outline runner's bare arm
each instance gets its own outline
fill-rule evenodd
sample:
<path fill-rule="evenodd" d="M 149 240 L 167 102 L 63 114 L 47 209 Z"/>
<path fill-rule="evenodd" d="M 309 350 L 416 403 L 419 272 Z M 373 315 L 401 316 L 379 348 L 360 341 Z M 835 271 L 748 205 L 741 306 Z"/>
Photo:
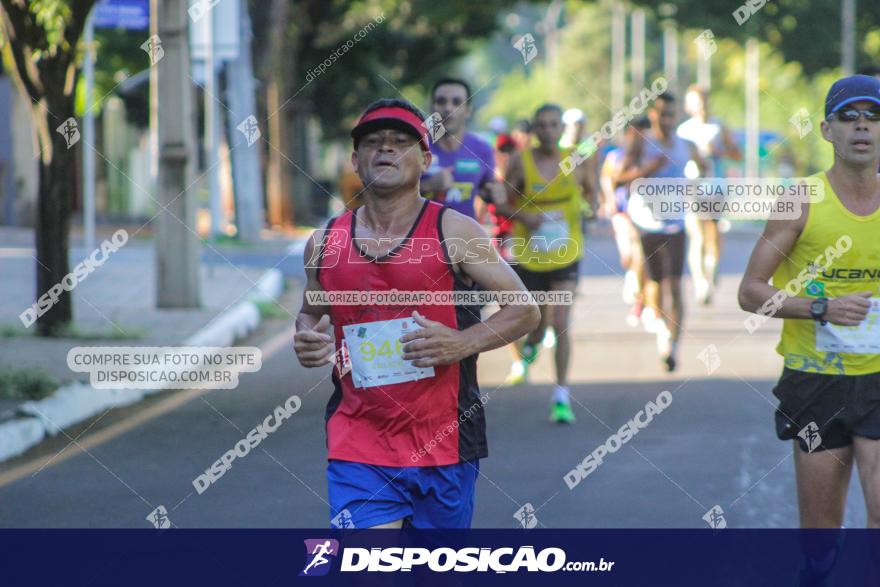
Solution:
<path fill-rule="evenodd" d="M 497 207 L 507 201 L 507 191 L 505 185 L 499 181 L 493 180 L 484 184 L 480 191 L 481 193 L 481 198 L 487 202 L 493 204 Z"/>
<path fill-rule="evenodd" d="M 768 283 L 774 273 L 793 248 L 805 224 L 805 215 L 792 220 L 769 220 L 752 253 L 738 291 L 739 306 L 745 311 L 757 313 L 760 308 L 769 302 L 774 295 L 781 290 Z M 811 299 L 804 297 L 796 297 L 790 298 L 786 296 L 775 316 L 781 318 L 810 318 L 809 308 Z"/>
<path fill-rule="evenodd" d="M 715 153 L 716 156 L 724 157 L 731 160 L 738 161 L 742 160 L 742 154 L 729 129 L 725 125 L 721 125 L 721 135 L 723 147 L 720 153 Z"/>
<path fill-rule="evenodd" d="M 578 182 L 581 188 L 583 199 L 589 203 L 594 215 L 597 213 L 599 204 L 597 190 L 594 181 L 594 177 L 598 177 L 598 159 L 595 152 L 586 162 L 578 167 L 576 173 L 578 173 Z"/>
<path fill-rule="evenodd" d="M 335 350 L 327 307 L 323 305 L 311 304 L 307 292 L 321 292 L 322 289 L 318 281 L 316 268 L 318 264 L 317 256 L 318 248 L 316 244 L 322 241 L 325 230 L 315 230 L 307 242 L 304 253 L 304 263 L 307 280 L 303 295 L 303 304 L 296 320 L 296 333 L 294 339 L 294 349 L 301 364 L 306 367 L 318 367 L 328 364 L 332 359 Z"/>
<path fill-rule="evenodd" d="M 709 166 L 706 160 L 699 152 L 698 148 L 693 142 L 687 141 L 690 149 L 691 154 L 691 158 L 697 166 L 701 177 L 705 177 L 706 172 L 709 170 Z"/>
<path fill-rule="evenodd" d="M 599 182 L 600 188 L 599 192 L 600 206 L 606 216 L 610 218 L 615 213 L 615 198 L 616 178 L 618 171 L 613 164 L 612 158 L 607 157 L 603 165 L 599 178 Z"/>
<path fill-rule="evenodd" d="M 769 220 L 765 229 L 754 249 L 739 289 L 738 296 L 740 307 L 744 310 L 780 318 L 811 319 L 810 305 L 813 298 L 802 296 L 793 296 L 767 283 L 784 258 L 790 253 L 806 224 L 809 203 L 802 202 L 800 215 L 795 220 Z M 834 324 L 850 326 L 856 326 L 865 318 L 870 307 L 870 291 L 829 299 L 825 319 Z"/>
<path fill-rule="evenodd" d="M 806 223 L 808 204 L 804 203 L 799 217 L 793 220 L 770 220 L 754 249 L 739 289 L 738 297 L 741 308 L 747 311 L 769 315 L 780 318 L 811 319 L 810 310 L 811 298 L 803 296 L 792 296 L 767 282 L 794 246 Z M 857 294 L 834 299 L 829 301 L 826 319 L 836 324 L 847 325 L 857 325 L 864 318 L 870 305 L 865 294 Z"/>
<path fill-rule="evenodd" d="M 644 161 L 642 144 L 637 144 L 637 146 L 627 147 L 623 167 L 617 179 L 619 184 L 628 184 L 635 180 L 651 176 L 662 168 L 667 163 L 668 159 L 664 154 L 660 154 L 650 161 Z"/>
<path fill-rule="evenodd" d="M 522 191 L 524 187 L 524 178 L 522 164 L 522 158 L 519 152 L 515 152 L 510 155 L 504 180 L 504 186 L 506 190 L 506 201 L 499 205 L 496 205 L 496 210 L 501 214 L 508 217 L 516 215 L 518 205 L 519 195 Z"/>
<path fill-rule="evenodd" d="M 537 230 L 543 221 L 542 215 L 521 210 L 521 196 L 525 188 L 525 175 L 521 153 L 513 153 L 510 159 L 505 184 L 507 192 L 507 198 L 505 203 L 497 209 L 501 214 L 522 223 L 530 230 Z"/>
<path fill-rule="evenodd" d="M 521 305 L 505 305 L 488 319 L 462 331 L 426 319 L 417 314 L 413 316 L 423 329 L 402 337 L 405 360 L 412 360 L 415 366 L 422 367 L 451 364 L 477 353 L 498 348 L 518 339 L 535 328 L 540 320 L 540 314 L 535 302 Z M 482 227 L 472 219 L 448 209 L 442 220 L 444 238 L 452 245 L 448 249 L 453 265 L 475 281 L 483 290 L 520 292 L 525 295 L 527 291 L 520 280 L 507 263 L 501 259 Z"/>

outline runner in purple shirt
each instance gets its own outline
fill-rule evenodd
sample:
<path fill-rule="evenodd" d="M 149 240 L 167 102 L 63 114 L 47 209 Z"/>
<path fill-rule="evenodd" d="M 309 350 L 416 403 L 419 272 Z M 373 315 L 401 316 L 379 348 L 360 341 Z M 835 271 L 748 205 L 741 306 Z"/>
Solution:
<path fill-rule="evenodd" d="M 495 177 L 495 153 L 492 147 L 476 135 L 466 132 L 466 122 L 470 115 L 470 88 L 464 80 L 445 78 L 435 83 L 432 93 L 432 115 L 428 124 L 432 139 L 431 150 L 434 155 L 433 163 L 421 179 L 421 192 L 427 198 L 436 200 L 463 214 L 476 219 L 475 200 L 477 196 L 490 203 L 502 202 L 506 197 L 505 190 Z"/>

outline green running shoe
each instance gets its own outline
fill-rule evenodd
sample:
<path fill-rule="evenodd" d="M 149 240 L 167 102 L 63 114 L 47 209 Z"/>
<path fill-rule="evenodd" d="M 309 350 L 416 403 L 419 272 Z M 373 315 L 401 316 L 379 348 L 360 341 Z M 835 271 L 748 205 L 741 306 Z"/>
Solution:
<path fill-rule="evenodd" d="M 538 355 L 539 346 L 530 344 L 525 344 L 520 352 L 524 365 L 527 366 L 533 363 L 536 359 Z"/>
<path fill-rule="evenodd" d="M 576 418 L 570 404 L 559 402 L 555 402 L 552 408 L 551 415 L 551 421 L 558 423 L 564 423 L 566 424 L 575 422 Z"/>

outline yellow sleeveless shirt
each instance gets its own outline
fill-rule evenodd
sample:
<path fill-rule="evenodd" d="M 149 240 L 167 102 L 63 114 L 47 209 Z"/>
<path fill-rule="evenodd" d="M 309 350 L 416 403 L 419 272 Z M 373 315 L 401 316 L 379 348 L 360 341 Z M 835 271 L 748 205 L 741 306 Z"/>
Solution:
<path fill-rule="evenodd" d="M 877 298 L 880 281 L 880 209 L 867 216 L 856 215 L 847 209 L 834 192 L 824 172 L 814 176 L 824 181 L 824 197 L 819 201 L 810 203 L 806 224 L 790 253 L 773 274 L 772 284 L 781 289 L 792 283 L 801 283 L 800 296 L 833 298 L 871 290 L 875 306 L 880 305 Z M 876 307 L 858 327 L 847 327 L 828 324 L 824 326 L 810 319 L 785 319 L 777 350 L 784 358 L 786 367 L 796 370 L 827 374 L 859 375 L 880 372 L 880 324 L 875 324 L 880 313 Z"/>
<path fill-rule="evenodd" d="M 522 212 L 542 214 L 545 220 L 539 229 L 532 231 L 514 217 L 513 240 L 512 252 L 519 265 L 528 270 L 539 272 L 555 270 L 578 261 L 583 255 L 583 235 L 581 227 L 581 208 L 582 192 L 573 173 L 566 175 L 560 171 L 549 183 L 540 173 L 535 163 L 531 148 L 522 152 L 524 176 L 524 189 L 515 206 Z M 563 149 L 560 156 L 563 160 L 570 151 Z"/>

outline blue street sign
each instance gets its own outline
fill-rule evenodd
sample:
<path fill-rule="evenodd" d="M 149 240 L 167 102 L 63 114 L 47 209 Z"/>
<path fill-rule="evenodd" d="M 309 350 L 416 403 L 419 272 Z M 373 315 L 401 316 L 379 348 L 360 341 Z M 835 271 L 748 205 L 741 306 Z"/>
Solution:
<path fill-rule="evenodd" d="M 150 19 L 149 0 L 102 0 L 94 6 L 94 27 L 99 28 L 120 28 L 128 30 L 144 30 L 149 29 Z"/>

